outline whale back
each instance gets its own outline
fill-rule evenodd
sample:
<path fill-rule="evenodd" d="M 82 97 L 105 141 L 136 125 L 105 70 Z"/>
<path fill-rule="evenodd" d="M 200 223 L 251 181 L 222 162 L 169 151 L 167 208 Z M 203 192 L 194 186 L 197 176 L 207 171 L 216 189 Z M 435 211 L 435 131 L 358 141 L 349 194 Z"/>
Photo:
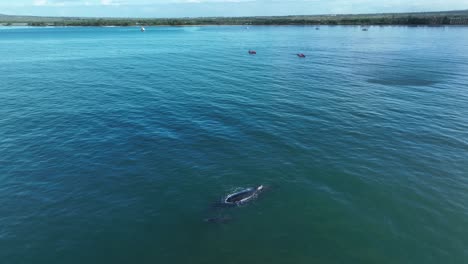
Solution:
<path fill-rule="evenodd" d="M 226 197 L 225 202 L 228 203 L 238 203 L 250 198 L 255 195 L 256 191 L 256 189 L 251 188 L 247 188 L 247 189 L 231 194 Z"/>

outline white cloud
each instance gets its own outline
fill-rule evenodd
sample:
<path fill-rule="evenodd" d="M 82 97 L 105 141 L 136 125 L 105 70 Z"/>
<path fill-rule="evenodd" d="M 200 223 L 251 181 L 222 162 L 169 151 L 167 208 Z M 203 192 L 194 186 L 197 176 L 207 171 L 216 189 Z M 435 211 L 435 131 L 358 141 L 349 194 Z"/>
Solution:
<path fill-rule="evenodd" d="M 34 0 L 34 1 L 33 5 L 36 6 L 44 6 L 48 4 L 47 0 Z"/>
<path fill-rule="evenodd" d="M 77 7 L 82 6 L 117 6 L 127 4 L 121 0 L 33 0 L 33 6 L 37 6 L 46 7 L 44 6 L 53 7 L 60 7 L 69 6 L 73 7 L 73 6 Z M 26 3 L 21 5 L 26 6 Z"/>
<path fill-rule="evenodd" d="M 18 14 L 43 15 L 93 16 L 129 16 L 168 17 L 191 16 L 238 16 L 261 15 L 296 15 L 301 14 L 306 15 L 340 13 L 366 13 L 397 12 L 439 11 L 468 9 L 468 0 L 338 0 L 0 0 L 0 13 Z"/>
<path fill-rule="evenodd" d="M 100 3 L 101 5 L 112 6 L 117 6 L 122 4 L 123 3 L 119 1 L 119 2 L 112 0 L 101 0 Z"/>
<path fill-rule="evenodd" d="M 102 5 L 106 6 L 125 5 L 131 6 L 150 5 L 163 5 L 178 3 L 244 3 L 248 2 L 260 4 L 266 7 L 273 4 L 295 5 L 306 4 L 313 4 L 318 7 L 323 6 L 338 8 L 342 8 L 342 6 L 354 7 L 371 6 L 379 8 L 394 7 L 423 7 L 427 8 L 434 7 L 446 9 L 465 7 L 468 8 L 468 0 L 414 0 L 409 2 L 406 0 L 130 0 L 47 0 L 28 0 L 35 6 L 87 6 Z M 15 3 L 25 3 L 28 1 L 22 0 L 16 0 Z"/>

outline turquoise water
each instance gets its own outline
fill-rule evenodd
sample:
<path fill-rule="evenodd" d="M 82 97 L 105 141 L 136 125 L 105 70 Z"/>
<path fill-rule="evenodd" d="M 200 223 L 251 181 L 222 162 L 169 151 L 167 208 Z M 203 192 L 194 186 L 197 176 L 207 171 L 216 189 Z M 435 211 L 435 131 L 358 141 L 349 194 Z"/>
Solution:
<path fill-rule="evenodd" d="M 2 263 L 371 263 L 468 263 L 468 27 L 371 27 L 367 33 L 356 27 L 252 27 L 156 27 L 142 33 L 136 28 L 0 28 L 0 258 Z M 212 205 L 234 189 L 265 184 L 270 188 L 251 203 L 237 208 L 218 208 Z M 232 219 L 225 223 L 207 223 L 205 218 Z M 258 51 L 256 56 L 247 55 L 249 48 Z M 300 51 L 308 56 L 304 60 L 296 56 Z"/>

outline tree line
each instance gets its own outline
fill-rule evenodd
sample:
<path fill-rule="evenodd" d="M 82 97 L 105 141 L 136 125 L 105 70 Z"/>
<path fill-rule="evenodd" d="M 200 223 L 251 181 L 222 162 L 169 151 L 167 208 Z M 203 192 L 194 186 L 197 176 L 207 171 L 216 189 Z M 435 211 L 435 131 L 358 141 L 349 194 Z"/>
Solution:
<path fill-rule="evenodd" d="M 5 21 L 11 25 L 13 23 L 26 23 L 31 26 L 133 26 L 137 25 L 146 26 L 160 26 L 164 25 L 173 26 L 200 25 L 446 25 L 461 24 L 468 25 L 468 11 L 459 11 L 461 12 L 427 13 L 399 14 L 352 15 L 305 16 L 260 17 L 223 17 L 203 18 L 151 19 L 136 19 L 130 18 L 126 19 L 108 18 L 46 18 L 34 17 Z M 0 15 L 0 23 L 2 23 L 2 18 Z"/>

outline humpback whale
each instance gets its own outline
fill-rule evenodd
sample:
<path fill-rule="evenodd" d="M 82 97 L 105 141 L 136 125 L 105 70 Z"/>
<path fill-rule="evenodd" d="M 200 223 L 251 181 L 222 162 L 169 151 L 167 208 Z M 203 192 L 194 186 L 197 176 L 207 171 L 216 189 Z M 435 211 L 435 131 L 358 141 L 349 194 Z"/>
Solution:
<path fill-rule="evenodd" d="M 242 205 L 254 199 L 262 192 L 269 188 L 262 185 L 255 187 L 245 188 L 230 194 L 224 197 L 221 202 L 216 202 L 218 203 L 213 204 L 213 208 L 220 210 L 223 208 L 233 207 Z M 221 224 L 225 224 L 230 222 L 234 219 L 230 215 L 226 215 L 223 213 L 218 213 L 218 215 L 213 217 L 209 217 L 202 220 L 207 223 Z"/>
<path fill-rule="evenodd" d="M 227 195 L 224 200 L 224 204 L 231 205 L 240 205 L 248 202 L 257 197 L 260 192 L 264 189 L 264 185 L 261 185 L 255 188 L 247 188 L 237 192 Z"/>

